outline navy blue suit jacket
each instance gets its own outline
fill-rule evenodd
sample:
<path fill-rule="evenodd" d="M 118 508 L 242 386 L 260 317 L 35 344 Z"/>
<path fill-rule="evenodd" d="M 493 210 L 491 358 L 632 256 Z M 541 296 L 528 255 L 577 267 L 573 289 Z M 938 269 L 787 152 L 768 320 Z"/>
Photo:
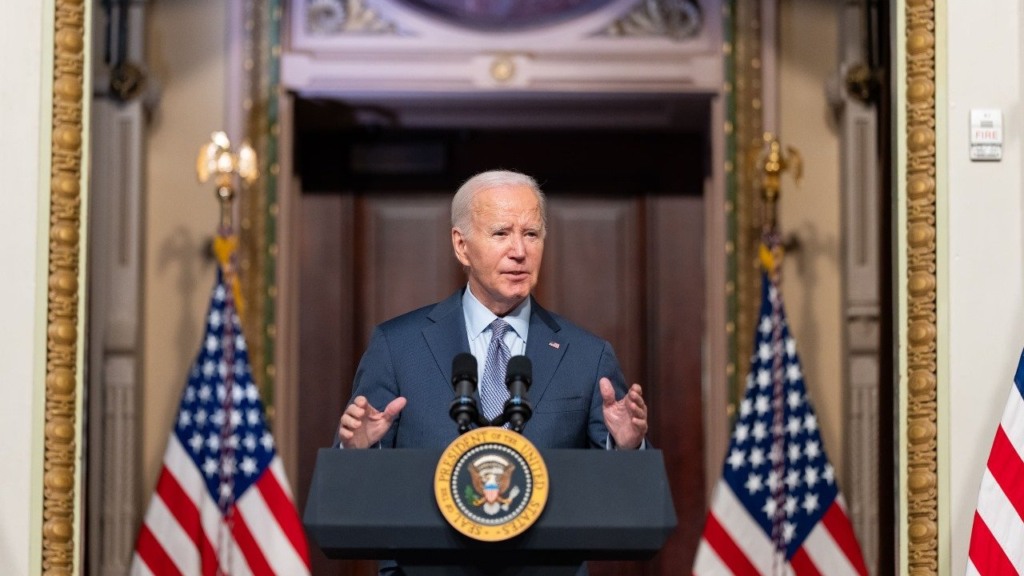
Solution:
<path fill-rule="evenodd" d="M 449 416 L 449 408 L 454 396 L 451 374 L 452 360 L 457 354 L 470 351 L 461 301 L 464 288 L 443 301 L 399 316 L 376 327 L 356 372 L 352 396 L 364 395 L 375 409 L 382 410 L 394 397 L 403 396 L 409 401 L 380 443 L 383 447 L 406 448 L 444 448 L 457 437 L 457 427 Z M 533 414 L 522 433 L 539 448 L 605 448 L 608 435 L 603 419 L 602 402 L 598 382 L 601 377 L 608 377 L 616 389 L 616 397 L 621 398 L 626 392 L 625 380 L 610 343 L 542 308 L 533 300 L 526 354 L 532 363 L 533 381 L 527 395 L 533 406 Z"/>

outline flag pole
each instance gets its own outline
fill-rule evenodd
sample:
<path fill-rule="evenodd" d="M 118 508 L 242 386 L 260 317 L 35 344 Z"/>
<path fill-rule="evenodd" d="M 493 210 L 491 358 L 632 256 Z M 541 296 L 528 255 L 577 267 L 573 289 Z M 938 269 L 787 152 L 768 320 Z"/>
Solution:
<path fill-rule="evenodd" d="M 212 179 L 215 185 L 215 193 L 220 209 L 220 218 L 213 244 L 213 251 L 223 278 L 230 288 L 224 296 L 223 305 L 227 320 L 222 323 L 223 331 L 220 346 L 223 364 L 228 367 L 222 377 L 223 396 L 219 407 L 225 414 L 232 415 L 235 411 L 233 400 L 235 392 L 236 333 L 231 318 L 242 311 L 241 292 L 235 265 L 235 255 L 237 244 L 233 225 L 236 178 L 254 179 L 255 157 L 249 145 L 244 142 L 237 153 L 232 150 L 231 142 L 223 131 L 211 134 L 211 140 L 200 147 L 196 165 L 198 179 L 202 183 Z M 217 459 L 221 489 L 217 495 L 217 504 L 222 514 L 222 523 L 217 531 L 215 547 L 218 552 L 218 565 L 232 572 L 233 564 L 229 543 L 236 528 L 236 507 L 235 474 L 231 467 L 237 456 L 230 437 L 235 433 L 233 426 L 223 424 L 220 428 L 219 452 Z"/>
<path fill-rule="evenodd" d="M 790 146 L 785 153 L 779 140 L 772 132 L 766 132 L 764 136 L 765 146 L 760 159 L 763 212 L 764 217 L 761 246 L 759 251 L 766 282 L 770 284 L 769 296 L 771 329 L 768 341 L 773 360 L 770 369 L 772 419 L 771 424 L 771 453 L 776 456 L 772 460 L 772 472 L 778 478 L 784 477 L 786 470 L 785 456 L 786 442 L 784 399 L 785 395 L 785 373 L 782 308 L 778 291 L 784 247 L 778 225 L 778 203 L 781 190 L 781 177 L 784 172 L 792 170 L 797 180 L 801 178 L 802 162 L 799 153 Z M 785 525 L 787 517 L 785 506 L 787 492 L 782 482 L 776 482 L 770 489 L 770 496 L 774 504 L 771 520 L 770 538 L 774 549 L 772 564 L 772 573 L 780 576 L 787 571 Z"/>

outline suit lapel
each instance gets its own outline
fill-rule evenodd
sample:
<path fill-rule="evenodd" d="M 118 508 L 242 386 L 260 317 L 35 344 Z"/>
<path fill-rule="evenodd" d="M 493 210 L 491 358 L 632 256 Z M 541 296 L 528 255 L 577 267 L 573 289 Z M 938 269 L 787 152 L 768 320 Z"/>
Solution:
<path fill-rule="evenodd" d="M 536 405 L 542 398 L 553 378 L 555 372 L 569 343 L 559 337 L 560 327 L 555 319 L 534 300 L 530 321 L 530 328 L 526 350 L 526 355 L 530 358 L 533 371 L 533 382 L 528 394 L 532 402 Z"/>
<path fill-rule="evenodd" d="M 445 383 L 450 385 L 451 379 L 451 364 L 454 357 L 461 352 L 469 352 L 468 338 L 466 332 L 465 321 L 461 305 L 462 291 L 461 289 L 447 299 L 438 303 L 427 316 L 433 323 L 424 328 L 422 333 L 439 369 L 439 373 Z"/>
<path fill-rule="evenodd" d="M 427 314 L 432 323 L 422 330 L 424 339 L 434 358 L 441 377 L 447 385 L 451 380 L 451 363 L 456 354 L 470 351 L 461 301 L 462 295 L 462 289 L 438 304 Z M 532 309 L 526 355 L 530 358 L 533 371 L 533 381 L 528 395 L 534 403 L 539 402 L 548 387 L 568 345 L 559 335 L 561 328 L 555 319 L 534 300 L 532 304 Z"/>

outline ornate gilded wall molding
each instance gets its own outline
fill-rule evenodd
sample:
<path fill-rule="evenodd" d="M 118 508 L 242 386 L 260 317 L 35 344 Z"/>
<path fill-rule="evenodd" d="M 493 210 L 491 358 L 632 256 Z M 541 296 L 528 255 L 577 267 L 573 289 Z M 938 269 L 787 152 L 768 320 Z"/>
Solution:
<path fill-rule="evenodd" d="M 731 341 L 729 362 L 727 369 L 730 386 L 730 405 L 736 403 L 744 391 L 746 371 L 752 351 L 754 329 L 757 321 L 760 284 L 758 249 L 761 236 L 761 194 L 758 183 L 759 171 L 755 163 L 764 148 L 763 88 L 762 75 L 762 4 L 755 0 L 737 0 L 734 4 L 734 44 L 731 55 L 734 63 L 734 96 L 735 108 L 734 121 L 724 128 L 734 136 L 735 148 L 730 166 L 735 168 L 733 201 L 731 207 L 734 227 L 726 250 L 730 250 L 732 277 L 726 288 L 733 303 L 727 328 Z"/>
<path fill-rule="evenodd" d="M 279 118 L 281 31 L 282 8 L 280 0 L 265 2 L 245 0 L 243 4 L 245 37 L 243 54 L 244 64 L 243 92 L 244 134 L 255 149 L 260 162 L 260 177 L 255 183 L 245 184 L 239 196 L 242 285 L 248 305 L 242 320 L 248 339 L 250 358 L 253 372 L 272 424 L 276 416 L 275 401 L 277 339 L 278 200 L 277 189 L 280 175 L 278 144 L 280 135 Z"/>
<path fill-rule="evenodd" d="M 910 574 L 935 574 L 938 570 L 937 381 L 936 250 L 935 15 L 934 2 L 929 0 L 907 0 L 905 7 L 906 29 L 905 45 L 906 71 L 906 192 L 907 326 L 907 355 L 906 470 L 907 526 L 908 564 Z"/>
<path fill-rule="evenodd" d="M 76 394 L 76 363 L 78 351 L 78 282 L 79 278 L 81 181 L 82 169 L 85 6 L 82 0 L 56 0 L 55 7 L 50 206 L 48 272 L 46 369 L 44 450 L 42 562 L 43 574 L 73 574 L 75 519 L 75 455 L 76 417 L 79 399 Z"/>

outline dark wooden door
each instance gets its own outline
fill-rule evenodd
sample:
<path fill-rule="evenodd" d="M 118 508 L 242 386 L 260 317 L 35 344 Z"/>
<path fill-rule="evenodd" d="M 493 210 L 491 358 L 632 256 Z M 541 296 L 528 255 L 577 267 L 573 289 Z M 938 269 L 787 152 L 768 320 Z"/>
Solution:
<path fill-rule="evenodd" d="M 540 282 L 534 294 L 542 305 L 569 318 L 612 342 L 628 381 L 642 383 L 650 410 L 650 441 L 664 456 L 680 526 L 662 551 L 650 562 L 591 562 L 593 576 L 674 575 L 689 571 L 705 518 L 704 451 L 701 382 L 704 293 L 703 207 L 699 174 L 689 186 L 649 187 L 650 179 L 620 178 L 608 185 L 592 178 L 574 179 L 562 160 L 559 177 L 540 181 L 547 188 L 549 227 Z M 297 504 L 303 508 L 317 449 L 331 443 L 339 415 L 350 395 L 353 373 L 375 323 L 446 297 L 466 281 L 450 245 L 449 205 L 453 187 L 426 189 L 397 185 L 394 190 L 348 191 L 303 194 L 301 203 L 300 358 L 300 469 L 296 484 Z M 315 575 L 375 575 L 376 562 L 329 561 L 316 549 L 311 551 Z"/>

